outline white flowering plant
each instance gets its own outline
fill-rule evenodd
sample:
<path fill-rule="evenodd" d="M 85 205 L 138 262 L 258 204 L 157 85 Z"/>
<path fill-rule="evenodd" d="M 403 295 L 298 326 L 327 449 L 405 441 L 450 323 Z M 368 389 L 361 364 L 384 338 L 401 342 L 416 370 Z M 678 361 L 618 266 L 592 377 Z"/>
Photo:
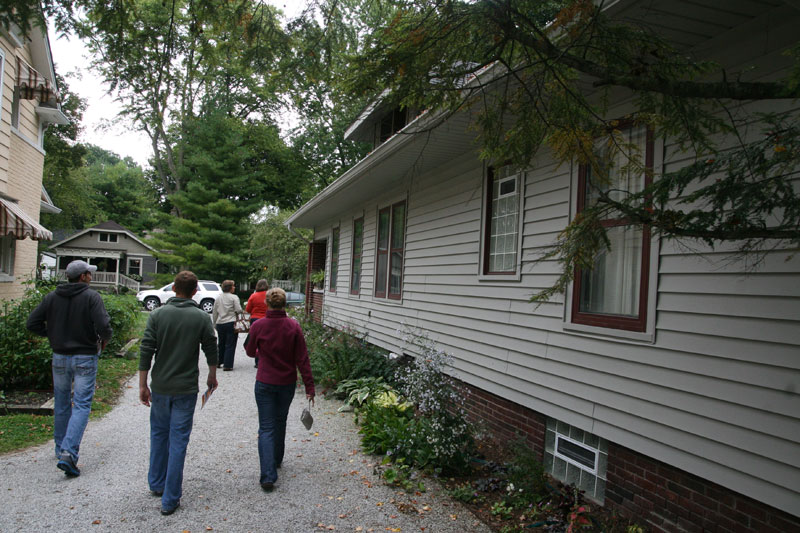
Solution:
<path fill-rule="evenodd" d="M 403 452 L 412 457 L 416 465 L 450 473 L 466 470 L 474 450 L 473 428 L 467 419 L 464 403 L 467 392 L 446 372 L 452 368 L 453 356 L 437 347 L 424 331 L 404 325 L 398 333 L 414 356 L 409 364 L 398 369 L 395 376 L 398 388 L 404 397 L 416 407 L 415 423 L 409 427 L 407 438 L 401 442 Z"/>

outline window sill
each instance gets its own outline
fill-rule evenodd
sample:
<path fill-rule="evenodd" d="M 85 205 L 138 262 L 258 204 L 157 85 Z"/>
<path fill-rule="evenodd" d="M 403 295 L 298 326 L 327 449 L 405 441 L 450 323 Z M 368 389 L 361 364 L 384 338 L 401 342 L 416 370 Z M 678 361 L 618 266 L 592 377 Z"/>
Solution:
<path fill-rule="evenodd" d="M 0 273 L 0 283 L 5 282 L 13 282 L 15 279 L 13 275 L 9 275 L 5 273 Z"/>
<path fill-rule="evenodd" d="M 571 333 L 587 337 L 595 338 L 599 338 L 634 344 L 651 344 L 655 343 L 655 332 L 637 332 L 608 328 L 563 322 L 562 327 L 563 331 L 567 333 Z"/>
<path fill-rule="evenodd" d="M 521 281 L 521 276 L 520 272 L 513 274 L 478 274 L 478 282 L 517 282 Z"/>

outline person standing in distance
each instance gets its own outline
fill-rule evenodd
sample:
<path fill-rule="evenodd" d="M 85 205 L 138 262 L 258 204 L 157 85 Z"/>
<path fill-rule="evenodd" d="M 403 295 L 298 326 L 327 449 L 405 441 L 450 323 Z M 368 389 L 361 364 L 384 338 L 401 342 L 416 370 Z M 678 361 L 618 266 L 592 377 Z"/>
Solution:
<path fill-rule="evenodd" d="M 48 337 L 53 354 L 52 365 L 54 393 L 54 433 L 55 453 L 58 460 L 57 467 L 69 477 L 76 477 L 81 474 L 77 465 L 81 441 L 88 421 L 95 389 L 99 354 L 111 338 L 112 334 L 110 319 L 100 295 L 88 286 L 97 267 L 76 259 L 67 265 L 66 274 L 69 283 L 61 285 L 47 295 L 28 317 L 26 327 L 35 334 Z"/>
<path fill-rule="evenodd" d="M 150 314 L 141 342 L 139 368 L 139 393 L 141 404 L 150 407 L 150 454 L 148 482 L 152 495 L 162 497 L 161 515 L 172 515 L 180 505 L 184 464 L 197 401 L 199 370 L 199 349 L 201 345 L 208 365 L 207 386 L 212 390 L 217 388 L 216 368 L 218 355 L 214 329 L 208 316 L 191 297 L 197 292 L 198 277 L 190 271 L 182 271 L 176 275 L 173 286 L 176 296 Z M 148 375 L 153 357 L 151 382 L 148 388 Z"/>
<path fill-rule="evenodd" d="M 216 328 L 218 338 L 219 366 L 224 366 L 223 371 L 232 371 L 234 363 L 236 346 L 238 334 L 235 330 L 235 325 L 238 315 L 242 314 L 242 308 L 238 297 L 234 293 L 236 283 L 232 280 L 224 280 L 221 286 L 222 294 L 218 296 L 214 304 L 212 314 L 212 321 Z"/>

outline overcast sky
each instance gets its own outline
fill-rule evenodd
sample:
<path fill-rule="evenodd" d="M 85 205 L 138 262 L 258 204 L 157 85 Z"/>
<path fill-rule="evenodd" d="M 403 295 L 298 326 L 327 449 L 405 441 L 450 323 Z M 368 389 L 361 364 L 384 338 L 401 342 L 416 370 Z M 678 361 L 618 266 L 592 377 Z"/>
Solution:
<path fill-rule="evenodd" d="M 120 107 L 107 92 L 108 88 L 88 69 L 89 55 L 82 42 L 76 38 L 69 39 L 57 37 L 50 26 L 50 44 L 56 71 L 65 78 L 71 91 L 88 101 L 82 123 L 83 129 L 79 141 L 93 144 L 118 154 L 123 157 L 129 156 L 142 166 L 146 166 L 152 150 L 148 137 L 142 132 L 137 132 L 131 124 L 117 117 Z M 305 0 L 268 0 L 269 3 L 278 7 L 290 18 L 299 14 L 305 4 Z"/>

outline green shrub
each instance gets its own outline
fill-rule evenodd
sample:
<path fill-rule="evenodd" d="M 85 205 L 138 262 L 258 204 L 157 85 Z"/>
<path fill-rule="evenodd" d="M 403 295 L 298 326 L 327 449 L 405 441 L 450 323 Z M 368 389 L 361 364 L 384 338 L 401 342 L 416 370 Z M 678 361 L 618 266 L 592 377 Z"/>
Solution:
<path fill-rule="evenodd" d="M 388 358 L 386 351 L 365 341 L 350 330 L 341 331 L 324 326 L 305 317 L 292 313 L 301 323 L 309 352 L 309 356 L 315 381 L 324 387 L 332 387 L 344 380 L 368 377 L 382 377 L 387 381 L 391 381 L 396 364 Z"/>
<path fill-rule="evenodd" d="M 134 295 L 120 295 L 102 294 L 105 307 L 110 316 L 113 332 L 113 336 L 101 354 L 104 357 L 115 356 L 138 331 L 138 321 L 137 319 L 140 307 Z"/>
<path fill-rule="evenodd" d="M 21 389 L 48 389 L 52 388 L 51 351 L 48 340 L 30 333 L 26 328 L 26 322 L 29 315 L 49 290 L 44 289 L 29 288 L 22 299 L 2 302 L 2 309 L 0 319 L 0 390 Z"/>
<path fill-rule="evenodd" d="M 366 402 L 372 400 L 378 393 L 388 392 L 392 390 L 391 386 L 384 381 L 383 377 L 363 377 L 363 378 L 343 380 L 338 385 L 335 391 L 336 396 L 344 400 L 346 404 L 358 408 L 362 407 Z"/>
<path fill-rule="evenodd" d="M 407 457 L 414 444 L 406 438 L 415 423 L 413 416 L 413 410 L 400 403 L 391 404 L 387 402 L 380 402 L 374 401 L 366 404 L 361 412 L 363 416 L 359 431 L 364 450 L 368 453 L 379 455 L 389 455 L 396 458 Z"/>
<path fill-rule="evenodd" d="M 513 456 L 508 467 L 507 473 L 510 489 L 506 488 L 510 499 L 516 507 L 522 507 L 538 502 L 548 494 L 547 483 L 542 465 L 533 449 L 522 440 L 512 443 L 512 450 Z"/>
<path fill-rule="evenodd" d="M 0 320 L 0 390 L 23 389 L 50 389 L 52 385 L 52 373 L 51 368 L 52 352 L 47 338 L 34 335 L 26 329 L 26 322 L 29 315 L 45 296 L 56 287 L 56 283 L 40 283 L 35 287 L 27 289 L 23 298 L 16 300 L 3 302 Z M 119 296 L 102 294 L 104 304 L 110 316 L 113 336 L 101 356 L 106 357 L 116 354 L 138 330 L 137 312 L 138 306 L 134 296 Z"/>

